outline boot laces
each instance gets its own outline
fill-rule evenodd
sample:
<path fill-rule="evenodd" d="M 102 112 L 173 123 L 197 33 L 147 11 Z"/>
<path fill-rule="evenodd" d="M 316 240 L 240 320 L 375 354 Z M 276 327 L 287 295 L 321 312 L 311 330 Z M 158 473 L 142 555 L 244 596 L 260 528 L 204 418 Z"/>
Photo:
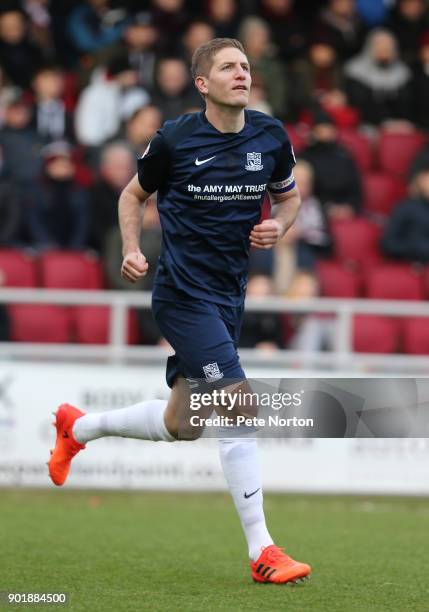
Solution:
<path fill-rule="evenodd" d="M 284 553 L 285 549 L 283 548 L 272 545 L 263 549 L 266 553 L 267 560 L 271 562 L 284 561 L 290 561 L 290 557 Z"/>

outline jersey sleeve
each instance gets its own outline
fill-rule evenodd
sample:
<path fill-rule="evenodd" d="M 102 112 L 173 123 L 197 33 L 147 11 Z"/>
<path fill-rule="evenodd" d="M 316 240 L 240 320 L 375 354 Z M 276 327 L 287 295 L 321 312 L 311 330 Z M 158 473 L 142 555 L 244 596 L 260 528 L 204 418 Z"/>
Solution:
<path fill-rule="evenodd" d="M 281 146 L 273 173 L 268 184 L 268 190 L 274 194 L 280 194 L 289 191 L 295 187 L 295 181 L 293 171 L 296 161 L 292 145 L 285 135 Z"/>
<path fill-rule="evenodd" d="M 165 184 L 169 176 L 169 171 L 171 163 L 171 153 L 165 138 L 158 132 L 151 141 L 143 154 L 137 161 L 137 173 L 139 182 L 141 186 L 146 192 L 151 193 L 155 192 Z"/>

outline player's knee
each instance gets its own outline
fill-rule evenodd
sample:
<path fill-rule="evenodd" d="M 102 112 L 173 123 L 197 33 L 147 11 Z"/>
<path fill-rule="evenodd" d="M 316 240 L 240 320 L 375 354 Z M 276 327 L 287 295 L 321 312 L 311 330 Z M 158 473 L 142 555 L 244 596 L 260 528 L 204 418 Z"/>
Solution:
<path fill-rule="evenodd" d="M 194 426 L 191 424 L 190 419 L 182 418 L 177 414 L 173 416 L 175 417 L 170 417 L 170 419 L 165 418 L 166 426 L 170 433 L 179 440 L 186 441 L 191 441 L 196 440 L 200 438 L 205 428 Z"/>

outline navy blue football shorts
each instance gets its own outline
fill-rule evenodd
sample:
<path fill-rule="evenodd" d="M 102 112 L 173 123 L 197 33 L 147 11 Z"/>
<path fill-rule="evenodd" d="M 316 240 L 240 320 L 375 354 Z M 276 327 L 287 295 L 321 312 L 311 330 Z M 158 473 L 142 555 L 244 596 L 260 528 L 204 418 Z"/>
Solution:
<path fill-rule="evenodd" d="M 238 357 L 237 347 L 242 321 L 244 306 L 236 307 L 226 306 L 194 298 L 179 290 L 165 286 L 155 285 L 152 297 L 152 312 L 162 334 L 175 350 L 175 355 L 168 358 L 166 372 L 167 386 L 172 387 L 176 378 L 180 375 L 202 385 L 206 384 L 211 388 L 221 388 L 232 382 L 246 378 Z"/>

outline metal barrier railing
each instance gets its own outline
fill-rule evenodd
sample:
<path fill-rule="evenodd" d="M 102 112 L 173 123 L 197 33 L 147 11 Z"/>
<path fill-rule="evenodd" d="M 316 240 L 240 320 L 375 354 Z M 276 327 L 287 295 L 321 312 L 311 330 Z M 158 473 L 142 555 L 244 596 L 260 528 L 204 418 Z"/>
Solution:
<path fill-rule="evenodd" d="M 374 314 L 401 317 L 418 316 L 429 317 L 429 302 L 387 300 L 322 298 L 301 300 L 271 297 L 262 299 L 252 298 L 246 299 L 246 310 L 255 312 L 292 313 L 332 313 L 336 318 L 336 328 L 334 350 L 329 352 L 276 351 L 272 354 L 262 354 L 253 350 L 239 350 L 243 360 L 247 363 L 293 365 L 300 367 L 370 369 L 396 372 L 400 371 L 429 372 L 429 356 L 354 354 L 352 349 L 353 327 L 353 316 L 357 314 Z M 83 305 L 103 305 L 111 307 L 109 346 L 81 345 L 40 345 L 21 343 L 0 343 L 0 357 L 23 357 L 30 355 L 70 359 L 111 359 L 118 361 L 165 359 L 165 350 L 157 347 L 127 346 L 126 341 L 128 308 L 150 308 L 151 294 L 147 292 L 1 288 L 0 293 L 0 303 L 9 304 L 27 303 L 32 304 Z"/>

